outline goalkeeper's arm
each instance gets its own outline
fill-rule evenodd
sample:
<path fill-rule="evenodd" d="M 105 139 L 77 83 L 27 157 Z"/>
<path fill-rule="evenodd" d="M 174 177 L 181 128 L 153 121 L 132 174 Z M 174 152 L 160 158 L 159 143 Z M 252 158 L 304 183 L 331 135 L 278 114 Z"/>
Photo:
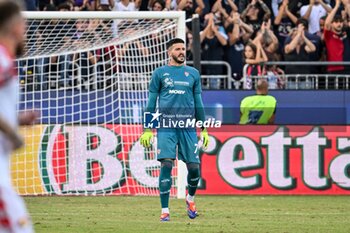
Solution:
<path fill-rule="evenodd" d="M 153 137 L 153 134 L 151 129 L 146 128 L 141 136 L 140 141 L 141 145 L 147 148 L 151 146 L 151 141 Z M 156 107 L 156 103 L 158 95 L 159 94 L 155 93 L 149 92 L 149 98 L 146 109 L 146 112 L 154 112 Z"/>
<path fill-rule="evenodd" d="M 155 93 L 149 92 L 149 97 L 148 102 L 146 108 L 146 112 L 155 112 L 157 97 L 158 97 L 158 93 Z"/>
<path fill-rule="evenodd" d="M 203 122 L 205 121 L 205 113 L 203 103 L 201 96 L 201 94 L 195 94 L 194 99 L 195 103 L 195 107 L 196 113 L 195 111 L 197 121 L 199 120 Z M 201 137 L 203 141 L 203 147 L 205 150 L 208 146 L 209 142 L 209 136 L 206 128 L 202 127 Z"/>
<path fill-rule="evenodd" d="M 195 104 L 195 110 L 196 120 L 199 121 L 199 120 L 203 122 L 205 121 L 205 113 L 203 104 L 201 96 L 201 94 L 195 94 L 194 98 Z"/>

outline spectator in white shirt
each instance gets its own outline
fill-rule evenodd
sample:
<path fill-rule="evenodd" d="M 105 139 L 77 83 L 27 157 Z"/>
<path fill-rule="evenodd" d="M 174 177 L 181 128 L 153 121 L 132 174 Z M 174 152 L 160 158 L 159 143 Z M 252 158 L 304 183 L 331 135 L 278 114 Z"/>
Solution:
<path fill-rule="evenodd" d="M 115 3 L 114 9 L 112 10 L 117 11 L 136 11 L 138 10 L 140 6 L 141 0 L 136 0 L 135 2 L 128 0 L 122 0 L 120 1 Z"/>
<path fill-rule="evenodd" d="M 310 0 L 309 6 L 308 4 L 304 6 L 300 9 L 300 13 L 301 17 L 309 21 L 309 33 L 314 34 L 318 33 L 320 30 L 319 22 L 322 17 L 326 15 L 332 10 L 331 6 L 327 4 L 322 0 Z"/>

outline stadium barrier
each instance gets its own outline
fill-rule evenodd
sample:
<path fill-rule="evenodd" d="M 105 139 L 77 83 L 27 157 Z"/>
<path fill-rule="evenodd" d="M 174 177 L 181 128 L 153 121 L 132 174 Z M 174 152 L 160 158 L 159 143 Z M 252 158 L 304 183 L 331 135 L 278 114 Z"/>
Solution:
<path fill-rule="evenodd" d="M 222 74 L 215 74 L 209 75 L 203 74 L 201 75 L 202 83 L 202 88 L 205 89 L 211 89 L 213 86 L 213 89 L 232 89 L 232 82 L 233 84 L 234 80 L 232 77 L 232 71 L 231 66 L 228 62 L 224 61 L 217 61 L 201 60 L 201 65 L 209 66 L 210 67 L 214 66 L 221 67 L 225 67 L 225 72 Z M 193 61 L 187 61 L 187 64 L 192 65 L 193 65 Z"/>
<path fill-rule="evenodd" d="M 243 69 L 243 78 L 234 85 L 244 89 L 253 89 L 257 79 L 262 78 L 262 77 L 267 79 L 269 83 L 269 89 L 289 89 L 293 90 L 304 89 L 349 89 L 350 75 L 344 72 L 344 74 L 328 73 L 324 70 L 322 73 L 294 74 L 285 74 L 283 70 L 277 69 L 278 67 L 295 66 L 301 67 L 302 66 L 313 67 L 314 70 L 323 66 L 349 66 L 350 62 L 267 62 L 263 64 L 264 67 L 268 66 L 271 67 L 265 71 L 264 74 L 256 75 L 248 75 L 248 66 L 250 65 L 246 64 Z"/>
<path fill-rule="evenodd" d="M 20 75 L 24 77 L 22 79 L 26 86 L 38 91 L 45 90 L 49 88 L 68 89 L 72 88 L 90 90 L 102 89 L 109 86 L 113 87 L 118 83 L 117 79 L 123 79 L 124 84 L 123 89 L 130 90 L 134 89 L 139 90 L 138 88 L 134 88 L 133 83 L 145 83 L 144 80 L 149 78 L 143 73 L 129 73 L 119 68 L 120 67 L 127 66 L 144 67 L 150 63 L 134 63 L 131 65 L 121 61 L 116 62 L 110 61 L 97 62 L 96 64 L 91 65 L 92 71 L 89 80 L 85 81 L 82 78 L 83 71 L 87 67 L 82 67 L 68 59 L 65 61 L 61 61 L 62 65 L 62 69 L 52 74 L 43 72 L 43 68 L 44 64 L 41 62 L 32 62 L 35 63 L 28 68 L 34 73 L 29 79 L 27 75 L 20 73 Z M 202 89 L 232 89 L 232 85 L 235 81 L 232 77 L 230 64 L 224 61 L 201 61 L 201 64 L 211 67 L 215 66 L 220 67 L 224 67 L 224 74 L 206 75 L 201 75 L 202 81 Z M 110 73 L 111 67 L 118 67 L 119 70 L 112 75 Z M 68 82 L 77 82 L 77 85 L 68 85 Z M 148 87 L 146 84 L 141 87 L 145 91 Z M 194 61 L 189 61 L 186 63 L 192 65 Z M 140 78 L 144 81 L 139 82 Z M 43 82 L 38 81 L 43 79 Z"/>

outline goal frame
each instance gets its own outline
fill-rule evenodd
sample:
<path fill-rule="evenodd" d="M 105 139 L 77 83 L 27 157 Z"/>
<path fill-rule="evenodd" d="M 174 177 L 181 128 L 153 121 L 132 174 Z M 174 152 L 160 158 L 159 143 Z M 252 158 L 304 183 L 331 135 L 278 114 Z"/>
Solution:
<path fill-rule="evenodd" d="M 39 12 L 27 11 L 23 11 L 22 14 L 25 19 L 116 19 L 114 20 L 123 19 L 136 19 L 140 18 L 145 19 L 177 19 L 177 37 L 182 39 L 186 42 L 186 26 L 185 11 L 160 11 L 162 12 L 140 11 L 125 12 L 115 11 L 107 11 L 109 12 L 101 11 L 75 12 L 64 12 L 56 11 L 44 12 L 46 11 Z M 187 183 L 186 179 L 187 173 L 186 165 L 181 161 L 179 159 L 177 169 L 177 192 L 176 196 L 180 199 L 184 199 L 186 194 L 186 187 Z"/>

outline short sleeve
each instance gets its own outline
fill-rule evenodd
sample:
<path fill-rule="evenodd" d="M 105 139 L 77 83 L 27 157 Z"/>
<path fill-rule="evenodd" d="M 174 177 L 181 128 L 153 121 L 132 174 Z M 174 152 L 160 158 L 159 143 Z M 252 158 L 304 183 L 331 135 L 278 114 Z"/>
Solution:
<path fill-rule="evenodd" d="M 305 14 L 309 6 L 310 5 L 306 5 L 302 7 L 301 7 L 300 11 L 300 15 L 302 18 Z"/>
<path fill-rule="evenodd" d="M 202 91 L 201 86 L 201 80 L 199 72 L 196 69 L 194 74 L 195 78 L 194 89 L 194 94 L 201 94 Z"/>
<path fill-rule="evenodd" d="M 158 73 L 158 69 L 154 71 L 151 78 L 149 89 L 150 92 L 155 93 L 159 93 L 160 91 L 161 86 L 159 77 Z"/>

